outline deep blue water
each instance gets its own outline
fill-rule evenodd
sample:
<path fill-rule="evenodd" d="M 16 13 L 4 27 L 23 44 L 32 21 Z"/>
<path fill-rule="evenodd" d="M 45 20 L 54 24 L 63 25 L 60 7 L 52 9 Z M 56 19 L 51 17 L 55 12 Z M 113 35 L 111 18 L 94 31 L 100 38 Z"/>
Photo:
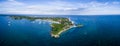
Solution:
<path fill-rule="evenodd" d="M 51 37 L 50 34 L 50 32 L 51 28 L 49 23 L 48 22 L 40 21 L 31 21 L 24 19 L 20 20 L 16 20 L 12 19 L 8 16 L 2 16 L 1 14 L 0 19 L 0 46 L 120 46 L 120 16 L 118 15 L 112 15 L 108 16 L 110 15 L 99 16 L 101 15 L 97 16 L 78 16 L 74 15 L 68 16 L 61 16 L 64 17 L 68 17 L 72 18 L 70 19 L 76 23 L 74 24 L 83 24 L 84 26 L 80 28 L 74 28 L 70 29 L 67 31 L 61 34 L 60 38 L 56 39 Z"/>

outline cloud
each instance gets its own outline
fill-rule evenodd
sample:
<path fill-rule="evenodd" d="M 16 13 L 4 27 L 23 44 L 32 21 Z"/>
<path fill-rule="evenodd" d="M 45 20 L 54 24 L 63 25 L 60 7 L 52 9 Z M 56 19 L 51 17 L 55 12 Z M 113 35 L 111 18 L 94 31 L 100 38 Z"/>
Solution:
<path fill-rule="evenodd" d="M 119 7 L 120 3 L 120 2 L 108 2 L 102 3 L 93 1 L 89 3 L 79 3 L 67 2 L 59 0 L 57 1 L 52 2 L 48 2 L 40 4 L 34 4 L 32 5 L 27 3 L 19 2 L 15 0 L 8 0 L 8 1 L 0 3 L 0 10 L 1 8 L 0 13 L 3 14 L 40 14 L 40 15 L 44 14 L 42 15 L 47 14 L 51 14 L 66 15 L 72 15 L 70 14 L 77 15 L 92 15 L 107 14 L 120 14 L 120 5 Z"/>

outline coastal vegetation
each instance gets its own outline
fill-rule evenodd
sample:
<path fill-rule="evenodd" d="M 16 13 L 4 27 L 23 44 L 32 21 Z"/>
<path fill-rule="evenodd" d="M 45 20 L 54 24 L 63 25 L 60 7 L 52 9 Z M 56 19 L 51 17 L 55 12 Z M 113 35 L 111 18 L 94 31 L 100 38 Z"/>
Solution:
<path fill-rule="evenodd" d="M 10 16 L 10 18 L 17 20 L 26 19 L 32 21 L 37 20 L 37 19 L 42 21 L 46 20 L 44 21 L 48 21 L 52 23 L 50 24 L 51 26 L 51 36 L 57 38 L 59 37 L 61 33 L 68 30 L 69 29 L 73 27 L 82 27 L 84 25 L 80 24 L 79 24 L 75 26 L 73 22 L 68 18 L 62 17 L 41 17 L 27 16 Z"/>
<path fill-rule="evenodd" d="M 51 32 L 51 36 L 57 38 L 58 38 L 61 33 L 71 28 L 74 24 L 73 25 L 72 20 L 71 22 L 69 18 L 59 17 L 40 17 L 26 16 L 10 16 L 10 18 L 17 20 L 26 19 L 32 21 L 37 20 L 35 19 L 46 20 L 52 22 L 51 25 L 51 29 L 52 27 Z"/>

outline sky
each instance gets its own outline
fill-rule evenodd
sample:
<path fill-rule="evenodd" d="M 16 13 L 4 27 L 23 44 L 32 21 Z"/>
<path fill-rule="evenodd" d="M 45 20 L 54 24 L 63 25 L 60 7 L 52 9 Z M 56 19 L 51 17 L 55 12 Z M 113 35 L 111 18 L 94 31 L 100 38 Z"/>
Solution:
<path fill-rule="evenodd" d="M 107 15 L 120 14 L 120 0 L 0 0 L 0 14 L 29 14 L 44 15 Z"/>

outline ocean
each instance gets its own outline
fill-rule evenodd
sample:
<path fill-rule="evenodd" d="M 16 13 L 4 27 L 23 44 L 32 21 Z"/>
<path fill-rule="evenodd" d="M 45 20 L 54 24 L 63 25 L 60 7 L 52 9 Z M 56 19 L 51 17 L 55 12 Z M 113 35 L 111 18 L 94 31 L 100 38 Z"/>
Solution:
<path fill-rule="evenodd" d="M 56 16 L 59 17 L 68 17 L 76 24 L 83 24 L 83 27 L 78 27 L 72 28 L 68 30 L 67 31 L 62 33 L 60 36 L 60 38 L 55 38 L 51 37 L 50 33 L 51 31 L 50 23 L 49 22 L 41 21 L 31 21 L 26 19 L 18 20 L 12 19 L 8 16 L 12 16 L 10 15 L 0 15 L 0 46 L 120 46 L 120 15 L 92 15 L 94 16 L 89 15 L 91 16 L 87 15 L 89 16 L 84 15 L 80 16 L 82 15 L 70 15 L 66 16 L 68 15 Z M 45 16 L 45 15 L 44 15 L 41 15 L 39 16 L 36 17 Z M 47 17 L 51 15 L 46 15 L 46 18 Z"/>

